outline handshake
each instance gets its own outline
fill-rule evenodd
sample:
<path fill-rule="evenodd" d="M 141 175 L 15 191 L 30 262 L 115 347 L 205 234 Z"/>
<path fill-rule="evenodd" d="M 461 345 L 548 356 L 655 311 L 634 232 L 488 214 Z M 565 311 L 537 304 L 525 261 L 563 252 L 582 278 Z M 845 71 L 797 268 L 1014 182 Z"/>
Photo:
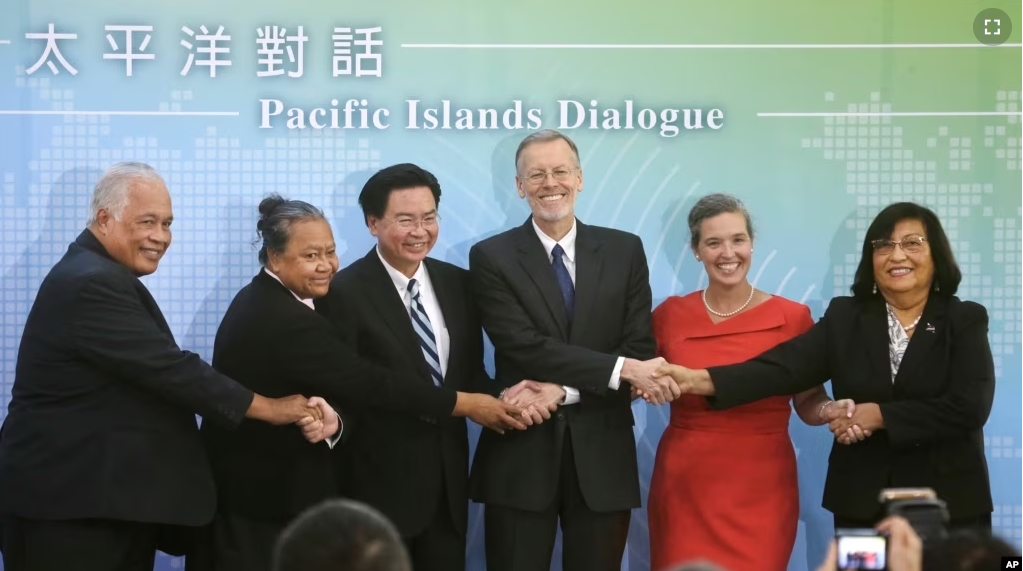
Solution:
<path fill-rule="evenodd" d="M 688 369 L 677 365 L 670 364 L 661 357 L 644 361 L 626 359 L 620 374 L 621 380 L 630 383 L 632 398 L 642 398 L 650 404 L 661 405 L 672 401 L 685 394 L 708 396 L 713 394 L 713 386 L 706 371 Z"/>
<path fill-rule="evenodd" d="M 335 436 L 340 428 L 339 417 L 331 406 L 321 397 L 308 398 L 301 395 L 295 395 L 279 398 L 269 398 L 256 394 L 246 416 L 277 426 L 294 424 L 301 428 L 304 437 L 311 443 L 317 443 Z"/>
<path fill-rule="evenodd" d="M 566 399 L 566 389 L 559 384 L 529 380 L 523 380 L 502 392 L 498 399 L 485 394 L 459 393 L 454 416 L 466 416 L 481 425 L 501 433 L 507 430 L 525 430 L 528 426 L 537 425 L 548 419 Z M 670 364 L 662 358 L 641 361 L 626 358 L 620 373 L 621 382 L 630 383 L 632 398 L 643 398 L 651 404 L 662 404 L 672 401 L 684 393 L 703 395 L 713 394 L 713 387 L 705 371 L 696 371 Z"/>
<path fill-rule="evenodd" d="M 646 361 L 626 360 L 621 373 L 621 378 L 630 383 L 633 399 L 642 397 L 650 404 L 662 404 L 670 402 L 683 394 L 706 396 L 714 395 L 714 387 L 706 370 L 694 370 L 667 363 L 662 357 Z M 839 444 L 848 445 L 860 442 L 871 436 L 873 432 L 881 427 L 881 416 L 877 404 L 869 403 L 858 407 L 850 398 L 836 401 L 828 401 L 817 411 L 818 421 L 827 425 Z"/>
<path fill-rule="evenodd" d="M 498 399 L 483 393 L 458 393 L 453 415 L 467 417 L 478 424 L 502 434 L 508 430 L 524 430 L 530 426 L 539 424 L 549 419 L 551 415 L 565 399 L 565 389 L 559 385 L 528 380 L 524 380 L 502 392 Z"/>

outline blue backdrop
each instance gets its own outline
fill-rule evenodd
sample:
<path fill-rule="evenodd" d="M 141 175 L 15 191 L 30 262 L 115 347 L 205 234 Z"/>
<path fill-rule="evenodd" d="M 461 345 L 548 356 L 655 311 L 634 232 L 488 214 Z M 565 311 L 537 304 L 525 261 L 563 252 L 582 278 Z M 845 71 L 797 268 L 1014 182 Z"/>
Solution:
<path fill-rule="evenodd" d="M 724 126 L 664 135 L 657 129 L 568 129 L 579 144 L 587 183 L 577 208 L 581 220 L 638 233 L 646 245 L 655 302 L 702 287 L 707 279 L 687 248 L 686 213 L 697 197 L 717 190 L 739 195 L 752 211 L 759 235 L 750 278 L 760 289 L 808 304 L 818 318 L 831 297 L 848 293 L 864 229 L 883 204 L 910 199 L 932 206 L 943 220 L 965 276 L 959 296 L 987 306 L 999 388 L 985 438 L 995 497 L 994 527 L 1019 547 L 1021 540 L 1021 349 L 1023 345 L 1021 229 L 1020 43 L 983 47 L 972 36 L 973 9 L 911 1 L 872 0 L 852 6 L 732 0 L 724 29 L 707 23 L 721 21 L 720 6 L 641 0 L 624 13 L 619 4 L 569 1 L 551 7 L 532 0 L 509 6 L 483 6 L 463 0 L 376 7 L 351 2 L 278 4 L 263 0 L 151 2 L 142 9 L 107 0 L 0 0 L 0 258 L 0 397 L 5 415 L 21 332 L 41 279 L 84 225 L 92 187 L 102 170 L 118 160 L 147 160 L 164 174 L 175 202 L 174 242 L 156 274 L 145 278 L 182 347 L 209 358 L 215 331 L 232 296 L 258 271 L 254 241 L 257 204 L 269 191 L 310 201 L 329 212 L 345 266 L 372 246 L 355 199 L 365 179 L 381 166 L 410 160 L 434 172 L 441 180 L 443 223 L 434 256 L 465 267 L 471 244 L 525 221 L 529 209 L 514 191 L 513 154 L 530 125 L 492 129 L 408 129 L 407 98 L 439 108 L 444 98 L 455 107 L 512 109 L 516 100 L 541 111 L 543 127 L 560 127 L 557 100 L 572 99 L 624 110 L 627 99 L 642 107 L 722 109 Z M 815 570 L 832 532 L 830 514 L 819 508 L 831 436 L 824 427 L 808 428 L 793 416 L 790 433 L 798 455 L 801 519 L 790 571 Z M 346 105 L 390 110 L 388 129 L 314 129 L 308 110 Z M 636 435 L 644 497 L 668 409 L 635 404 Z M 624 570 L 648 569 L 646 512 L 635 510 Z M 305 128 L 287 128 L 285 111 L 263 128 L 261 98 L 304 109 Z M 469 549 L 470 569 L 483 569 L 481 518 L 473 505 Z M 204 67 L 214 35 L 231 65 Z M 278 53 L 259 41 L 275 33 L 267 24 L 287 28 Z M 55 32 L 76 35 L 53 40 L 65 61 L 44 52 L 51 23 Z M 119 26 L 137 25 L 130 42 L 132 53 L 155 56 L 126 63 L 129 41 Z M 161 556 L 158 569 L 180 568 L 181 560 Z M 1000 4 L 1019 23 L 1019 6 Z"/>

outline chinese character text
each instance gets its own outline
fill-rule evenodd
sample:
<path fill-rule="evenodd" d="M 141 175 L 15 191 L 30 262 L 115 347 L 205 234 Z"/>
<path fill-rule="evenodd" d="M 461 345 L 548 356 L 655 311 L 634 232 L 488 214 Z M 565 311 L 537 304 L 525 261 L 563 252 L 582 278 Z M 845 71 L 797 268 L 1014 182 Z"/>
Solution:
<path fill-rule="evenodd" d="M 57 40 L 73 39 L 77 39 L 77 34 L 73 33 L 56 33 L 54 24 L 50 23 L 48 27 L 48 31 L 43 33 L 25 33 L 26 39 L 46 39 L 46 44 L 45 49 L 42 55 L 36 63 L 25 71 L 28 76 L 37 71 L 45 62 L 52 74 L 57 75 L 59 71 L 54 63 L 50 59 L 51 54 L 59 62 L 64 69 L 73 75 L 78 73 L 76 69 L 64 58 L 57 45 Z"/>
<path fill-rule="evenodd" d="M 102 59 L 121 59 L 126 61 L 126 76 L 133 77 L 133 60 L 155 60 L 155 54 L 144 53 L 151 39 L 152 26 L 112 25 L 106 25 L 105 32 L 123 32 L 125 36 L 125 48 L 123 53 L 117 53 L 119 49 L 116 41 L 111 33 L 106 33 L 106 39 L 115 53 L 104 54 Z M 133 32 L 145 32 L 145 36 L 138 47 L 138 52 L 133 51 Z"/>
<path fill-rule="evenodd" d="M 219 59 L 217 54 L 230 54 L 230 47 L 218 45 L 218 42 L 229 42 L 232 36 L 224 34 L 224 26 L 219 26 L 216 33 L 211 35 L 206 26 L 202 25 L 199 29 L 201 33 L 197 34 L 185 25 L 181 30 L 197 42 L 204 42 L 208 45 L 195 48 L 192 43 L 185 39 L 181 40 L 180 44 L 189 50 L 188 58 L 180 74 L 187 75 L 193 64 L 197 66 L 204 66 L 209 68 L 210 77 L 216 77 L 216 68 L 222 66 L 231 66 L 231 61 L 226 59 Z M 204 54 L 208 55 L 207 59 L 196 58 L 197 53 L 200 56 Z"/>

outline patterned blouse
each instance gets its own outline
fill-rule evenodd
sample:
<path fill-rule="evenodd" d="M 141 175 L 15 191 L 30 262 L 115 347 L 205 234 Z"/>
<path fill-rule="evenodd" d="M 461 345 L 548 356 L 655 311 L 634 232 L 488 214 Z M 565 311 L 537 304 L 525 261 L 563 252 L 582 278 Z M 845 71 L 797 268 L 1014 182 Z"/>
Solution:
<path fill-rule="evenodd" d="M 893 384 L 903 357 L 908 346 L 910 339 L 906 331 L 896 316 L 890 305 L 886 304 L 888 320 L 889 350 L 892 380 Z"/>

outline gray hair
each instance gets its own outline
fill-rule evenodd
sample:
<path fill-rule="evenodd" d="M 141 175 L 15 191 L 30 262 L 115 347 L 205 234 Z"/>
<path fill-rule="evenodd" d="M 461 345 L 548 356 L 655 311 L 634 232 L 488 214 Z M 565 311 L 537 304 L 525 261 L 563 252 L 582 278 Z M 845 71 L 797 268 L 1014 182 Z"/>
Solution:
<path fill-rule="evenodd" d="M 117 220 L 127 205 L 130 191 L 133 182 L 140 179 L 148 180 L 165 184 L 163 179 L 153 167 L 145 163 L 139 162 L 120 162 L 108 168 L 101 176 L 95 186 L 91 200 L 87 225 L 92 226 L 96 221 L 100 210 L 105 210 Z"/>
<path fill-rule="evenodd" d="M 701 238 L 700 231 L 702 223 L 706 220 L 725 213 L 739 213 L 743 215 L 750 240 L 754 240 L 754 231 L 750 215 L 744 204 L 737 198 L 727 194 L 715 193 L 703 197 L 693 206 L 688 216 L 688 222 L 691 238 L 691 246 L 694 251 L 698 249 L 699 243 Z"/>
<path fill-rule="evenodd" d="M 577 146 L 567 135 L 552 129 L 547 129 L 535 132 L 525 137 L 519 144 L 515 154 L 515 167 L 517 173 L 519 168 L 519 160 L 525 148 L 533 144 L 561 140 L 565 141 L 573 152 L 576 167 L 580 167 L 581 163 Z"/>
<path fill-rule="evenodd" d="M 262 242 L 258 255 L 261 264 L 266 265 L 268 260 L 268 251 L 282 252 L 286 249 L 290 236 L 290 227 L 293 223 L 305 220 L 326 220 L 322 210 L 308 203 L 298 200 L 287 200 L 276 194 L 272 194 L 259 203 L 260 218 L 257 223 L 257 231 Z"/>

